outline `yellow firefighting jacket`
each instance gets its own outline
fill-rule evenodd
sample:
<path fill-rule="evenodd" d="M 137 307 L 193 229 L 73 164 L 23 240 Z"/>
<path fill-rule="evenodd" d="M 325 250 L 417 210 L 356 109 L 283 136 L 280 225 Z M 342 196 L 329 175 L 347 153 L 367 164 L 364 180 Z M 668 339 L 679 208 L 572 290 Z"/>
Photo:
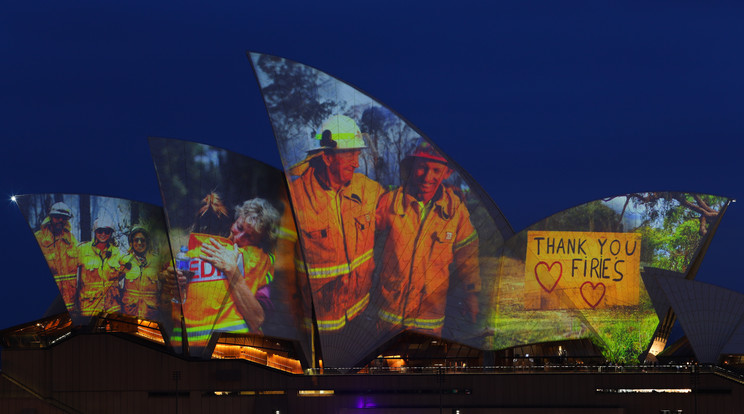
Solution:
<path fill-rule="evenodd" d="M 78 243 L 75 237 L 71 232 L 71 225 L 67 221 L 61 235 L 55 236 L 51 229 L 51 220 L 48 216 L 42 223 L 40 230 L 35 232 L 35 236 L 50 269 L 54 277 L 68 311 L 74 309 L 75 303 L 75 296 L 77 289 L 77 257 L 76 250 Z"/>
<path fill-rule="evenodd" d="M 161 285 L 159 275 L 162 268 L 159 258 L 148 252 L 140 259 L 135 253 L 131 252 L 122 256 L 119 261 L 124 271 L 124 288 L 121 299 L 124 314 L 142 319 L 154 321 L 158 320 L 159 312 L 159 294 Z"/>
<path fill-rule="evenodd" d="M 183 312 L 186 325 L 189 346 L 196 348 L 205 346 L 213 332 L 249 333 L 250 329 L 230 296 L 229 282 L 224 274 L 209 263 L 197 258 L 200 254 L 200 245 L 211 238 L 220 240 L 224 239 L 214 236 L 201 234 L 192 234 L 189 242 L 190 270 L 195 273 L 189 282 L 185 300 L 183 304 Z M 274 269 L 274 257 L 255 245 L 239 248 L 242 258 L 242 272 L 244 281 L 254 294 L 261 288 L 272 282 Z M 178 328 L 175 333 L 180 336 L 181 332 Z"/>
<path fill-rule="evenodd" d="M 93 316 L 100 311 L 113 312 L 120 312 L 118 279 L 119 275 L 119 252 L 111 243 L 107 244 L 105 249 L 101 250 L 94 246 L 95 240 L 91 242 L 84 242 L 78 245 L 77 252 L 80 278 L 79 279 L 79 299 L 82 316 Z"/>
<path fill-rule="evenodd" d="M 290 184 L 290 191 L 297 219 L 304 258 L 297 257 L 298 277 L 305 277 L 309 279 L 319 331 L 335 331 L 342 328 L 365 309 L 369 302 L 369 294 L 374 263 L 373 255 L 375 224 L 375 207 L 383 189 L 378 183 L 362 174 L 355 173 L 349 185 L 336 192 L 319 182 L 314 168 L 310 167 L 297 179 Z"/>
<path fill-rule="evenodd" d="M 447 295 L 451 276 L 459 278 L 466 292 L 473 293 L 480 291 L 480 283 L 477 233 L 471 223 L 468 211 L 461 197 L 444 185 L 426 209 L 420 202 L 400 188 L 382 196 L 377 211 L 377 226 L 384 244 L 379 268 L 381 303 L 379 317 L 390 324 L 434 334 L 440 334 L 444 321 Z"/>

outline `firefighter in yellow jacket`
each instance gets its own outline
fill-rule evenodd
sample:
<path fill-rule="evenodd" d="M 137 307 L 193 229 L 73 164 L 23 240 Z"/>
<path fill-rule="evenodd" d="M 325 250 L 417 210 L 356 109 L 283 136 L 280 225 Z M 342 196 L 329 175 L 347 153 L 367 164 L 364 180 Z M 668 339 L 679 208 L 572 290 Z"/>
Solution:
<path fill-rule="evenodd" d="M 321 334 L 337 332 L 345 327 L 347 323 L 361 314 L 369 304 L 372 273 L 374 268 L 373 252 L 375 225 L 375 208 L 383 188 L 375 181 L 355 171 L 359 166 L 359 155 L 366 146 L 361 131 L 351 118 L 337 114 L 324 122 L 315 138 L 319 140 L 319 147 L 309 151 L 305 159 L 290 169 L 290 174 L 300 176 L 290 184 L 290 191 L 297 220 L 304 261 L 299 258 L 297 265 L 298 277 L 308 277 L 315 311 L 318 329 Z"/>
<path fill-rule="evenodd" d="M 159 277 L 162 266 L 158 257 L 152 254 L 149 233 L 144 227 L 134 226 L 131 231 L 128 238 L 130 248 L 128 254 L 122 256 L 119 261 L 124 274 L 122 295 L 121 299 L 124 314 L 142 319 L 153 321 L 159 320 L 159 299 L 161 283 Z"/>
<path fill-rule="evenodd" d="M 79 269 L 79 282 L 78 287 L 80 308 L 82 316 L 95 316 L 99 311 L 109 312 L 121 312 L 119 284 L 120 269 L 118 249 L 115 244 L 113 220 L 105 216 L 100 216 L 94 222 L 93 228 L 94 232 L 92 241 L 78 244 L 77 254 Z"/>
<path fill-rule="evenodd" d="M 189 265 L 192 275 L 186 276 L 179 271 L 178 278 L 185 295 L 183 309 L 190 348 L 197 354 L 202 351 L 213 332 L 258 333 L 265 318 L 265 308 L 270 299 L 267 287 L 273 280 L 274 264 L 273 252 L 276 241 L 280 216 L 277 210 L 266 200 L 258 198 L 246 201 L 236 209 L 236 219 L 231 228 L 229 238 L 192 233 L 190 237 L 188 255 L 193 258 Z"/>
<path fill-rule="evenodd" d="M 477 294 L 480 290 L 478 251 L 478 238 L 462 196 L 454 189 L 442 184 L 452 173 L 445 159 L 430 144 L 423 142 L 402 163 L 401 170 L 410 174 L 403 186 L 386 194 L 381 198 L 377 211 L 377 227 L 384 242 L 379 268 L 381 304 L 378 315 L 384 329 L 408 329 L 436 336 L 440 336 L 444 323 L 447 298 L 451 283 L 451 277 L 457 277 L 464 291 L 462 310 L 474 323 L 478 312 Z"/>
<path fill-rule="evenodd" d="M 73 312 L 77 309 L 75 298 L 77 287 L 77 271 L 76 248 L 78 243 L 75 237 L 71 232 L 71 226 L 69 221 L 72 217 L 71 208 L 62 202 L 57 202 L 51 206 L 48 216 L 43 221 L 39 230 L 35 232 L 35 236 L 54 277 L 68 311 Z"/>

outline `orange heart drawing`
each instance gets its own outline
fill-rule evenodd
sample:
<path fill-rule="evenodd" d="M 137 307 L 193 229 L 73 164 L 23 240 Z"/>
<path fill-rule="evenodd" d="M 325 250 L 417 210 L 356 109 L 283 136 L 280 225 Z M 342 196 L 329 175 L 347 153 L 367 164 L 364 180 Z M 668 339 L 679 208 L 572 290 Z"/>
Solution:
<path fill-rule="evenodd" d="M 537 281 L 542 288 L 544 290 L 548 293 L 550 293 L 554 290 L 562 276 L 562 265 L 558 260 L 549 265 L 546 262 L 542 261 L 537 263 L 534 269 L 534 273 Z M 548 279 L 548 276 L 555 278 L 550 288 L 547 288 L 541 279 L 538 269 L 541 265 L 546 267 L 547 271 L 547 275 L 543 274 L 544 278 Z M 558 265 L 558 273 L 557 277 L 553 274 L 552 269 L 555 265 Z"/>
<path fill-rule="evenodd" d="M 604 297 L 606 292 L 606 286 L 601 282 L 596 283 L 596 285 L 589 281 L 585 281 L 581 286 L 580 291 L 582 298 L 592 309 L 596 308 Z M 601 285 L 601 294 L 599 294 L 597 290 Z M 587 286 L 591 287 L 591 290 L 584 288 Z"/>

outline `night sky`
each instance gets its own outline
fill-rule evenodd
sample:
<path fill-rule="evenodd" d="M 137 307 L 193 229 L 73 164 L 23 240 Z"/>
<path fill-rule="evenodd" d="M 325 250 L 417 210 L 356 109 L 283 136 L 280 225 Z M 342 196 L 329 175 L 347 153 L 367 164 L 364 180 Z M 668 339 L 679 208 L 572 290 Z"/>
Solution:
<path fill-rule="evenodd" d="M 40 317 L 59 292 L 20 210 L 8 199 L 14 194 L 58 192 L 99 194 L 162 204 L 146 137 L 157 136 L 197 141 L 239 152 L 279 167 L 280 159 L 260 93 L 245 52 L 251 50 L 289 58 L 315 67 L 352 84 L 400 113 L 426 134 L 482 184 L 516 230 L 566 208 L 603 197 L 631 192 L 674 190 L 714 194 L 742 199 L 742 157 L 744 151 L 744 6 L 743 2 L 627 1 L 594 2 L 546 1 L 488 2 L 355 2 L 221 1 L 214 4 L 86 1 L 4 2 L 0 16 L 0 129 L 5 147 L 0 153 L 0 191 L 6 198 L 0 218 L 3 282 L 0 288 L 0 330 Z M 696 279 L 744 292 L 740 235 L 744 233 L 744 205 L 732 204 L 711 245 Z"/>

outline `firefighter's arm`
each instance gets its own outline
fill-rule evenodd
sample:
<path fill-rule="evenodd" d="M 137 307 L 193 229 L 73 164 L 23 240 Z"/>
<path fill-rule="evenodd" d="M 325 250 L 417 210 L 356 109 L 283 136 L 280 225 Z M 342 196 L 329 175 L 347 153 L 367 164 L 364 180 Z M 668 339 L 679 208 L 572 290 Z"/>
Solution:
<path fill-rule="evenodd" d="M 376 227 L 378 230 L 387 228 L 389 226 L 388 222 L 389 210 L 390 210 L 394 192 L 394 189 L 391 192 L 383 194 L 378 200 L 376 208 Z"/>
<path fill-rule="evenodd" d="M 464 295 L 462 311 L 470 317 L 471 321 L 475 322 L 479 311 L 478 297 L 478 293 L 481 289 L 481 284 L 479 260 L 479 242 L 477 233 L 470 222 L 469 215 L 465 212 L 461 218 L 461 222 L 458 230 L 454 248 L 454 270 L 456 275 L 460 280 Z"/>
<path fill-rule="evenodd" d="M 122 278 L 126 269 L 120 262 L 120 255 L 116 254 L 111 251 L 106 251 L 106 257 L 103 262 L 103 268 L 104 278 L 109 281 L 118 280 Z"/>
<path fill-rule="evenodd" d="M 210 263 L 225 274 L 229 282 L 231 295 L 236 307 L 252 331 L 257 332 L 264 321 L 265 315 L 263 309 L 253 293 L 245 282 L 238 266 L 238 259 L 240 252 L 237 245 L 233 245 L 233 249 L 228 249 L 215 240 L 210 238 L 209 242 L 202 244 L 201 250 L 202 254 L 200 258 Z"/>
<path fill-rule="evenodd" d="M 124 273 L 125 273 L 133 268 L 132 263 L 133 255 L 132 253 L 121 256 L 119 259 L 119 272 Z"/>
<path fill-rule="evenodd" d="M 71 240 L 72 240 L 72 244 L 64 253 L 65 257 L 64 259 L 68 266 L 68 268 L 76 268 L 78 261 L 78 251 L 79 247 L 73 236 Z"/>

